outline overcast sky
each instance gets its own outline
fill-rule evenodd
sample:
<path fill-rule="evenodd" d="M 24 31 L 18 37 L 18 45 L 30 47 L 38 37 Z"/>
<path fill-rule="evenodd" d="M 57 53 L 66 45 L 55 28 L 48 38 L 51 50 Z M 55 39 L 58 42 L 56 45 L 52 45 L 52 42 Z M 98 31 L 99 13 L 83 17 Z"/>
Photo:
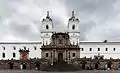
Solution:
<path fill-rule="evenodd" d="M 0 0 L 0 41 L 40 41 L 40 22 L 46 15 L 46 11 L 50 11 L 50 15 L 53 20 L 54 25 L 57 26 L 67 26 L 68 22 L 68 20 L 71 16 L 71 11 L 74 10 L 75 12 L 76 18 L 77 16 L 80 20 L 80 28 L 81 36 L 80 40 L 83 41 L 101 41 L 105 40 L 112 41 L 120 41 L 120 0 Z"/>

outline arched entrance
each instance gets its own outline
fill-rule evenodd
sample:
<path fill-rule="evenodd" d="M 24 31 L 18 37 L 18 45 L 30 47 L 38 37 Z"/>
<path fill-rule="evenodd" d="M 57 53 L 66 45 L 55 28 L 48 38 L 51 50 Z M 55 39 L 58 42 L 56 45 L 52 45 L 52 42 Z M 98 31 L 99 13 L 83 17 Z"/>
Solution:
<path fill-rule="evenodd" d="M 81 61 L 81 63 L 82 67 L 81 65 L 82 69 L 86 69 L 86 66 L 87 62 L 85 61 Z"/>
<path fill-rule="evenodd" d="M 26 69 L 26 65 L 24 63 L 23 65 L 23 69 Z"/>
<path fill-rule="evenodd" d="M 38 71 L 40 67 L 40 63 L 38 62 L 35 63 L 36 69 L 38 69 Z"/>
<path fill-rule="evenodd" d="M 63 61 L 63 53 L 59 53 L 58 56 L 58 61 Z"/>
<path fill-rule="evenodd" d="M 98 63 L 95 64 L 95 69 L 98 69 Z"/>
<path fill-rule="evenodd" d="M 111 69 L 112 64 L 111 60 L 109 63 L 108 61 L 107 68 L 109 68 Z"/>
<path fill-rule="evenodd" d="M 26 69 L 27 68 L 25 63 L 22 63 L 22 69 Z"/>
<path fill-rule="evenodd" d="M 12 69 L 13 69 L 13 63 L 9 63 L 9 68 Z"/>
<path fill-rule="evenodd" d="M 82 63 L 82 69 L 85 69 L 85 63 Z"/>

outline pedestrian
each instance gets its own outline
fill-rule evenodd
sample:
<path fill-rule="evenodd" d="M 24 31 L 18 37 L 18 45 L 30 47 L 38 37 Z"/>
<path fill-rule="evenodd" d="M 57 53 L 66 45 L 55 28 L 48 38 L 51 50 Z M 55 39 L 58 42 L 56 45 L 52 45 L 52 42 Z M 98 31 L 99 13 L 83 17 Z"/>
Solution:
<path fill-rule="evenodd" d="M 106 71 L 108 67 L 106 63 L 105 68 Z"/>
<path fill-rule="evenodd" d="M 21 63 L 20 67 L 21 71 L 23 69 L 23 65 Z"/>

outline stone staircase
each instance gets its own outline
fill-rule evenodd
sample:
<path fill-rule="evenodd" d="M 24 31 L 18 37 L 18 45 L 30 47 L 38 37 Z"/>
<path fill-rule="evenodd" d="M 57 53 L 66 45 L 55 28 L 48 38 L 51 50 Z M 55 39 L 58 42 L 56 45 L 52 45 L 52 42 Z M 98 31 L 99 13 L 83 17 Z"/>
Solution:
<path fill-rule="evenodd" d="M 77 68 L 71 64 L 68 64 L 64 62 L 60 63 L 56 63 L 55 65 L 50 65 L 47 67 L 42 70 L 44 71 L 76 71 L 81 69 Z"/>

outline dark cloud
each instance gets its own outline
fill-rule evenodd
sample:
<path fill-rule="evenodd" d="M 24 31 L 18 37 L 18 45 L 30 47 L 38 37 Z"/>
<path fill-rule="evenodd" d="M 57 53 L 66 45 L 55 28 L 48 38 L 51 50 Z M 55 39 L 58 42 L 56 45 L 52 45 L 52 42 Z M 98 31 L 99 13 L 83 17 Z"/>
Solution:
<path fill-rule="evenodd" d="M 52 14 L 51 13 L 51 17 L 53 20 L 54 26 L 63 26 L 68 24 L 64 24 L 64 19 L 66 19 L 65 23 L 66 22 L 68 22 L 68 20 L 71 16 L 71 11 L 74 10 L 75 12 L 76 18 L 77 16 L 80 20 L 80 37 L 81 35 L 80 40 L 88 40 L 97 41 L 106 39 L 111 40 L 119 40 L 120 36 L 118 32 L 117 34 L 117 31 L 120 31 L 120 28 L 114 27 L 117 26 L 120 24 L 119 20 L 120 18 L 120 11 L 119 7 L 120 5 L 120 1 L 118 0 L 60 0 L 62 1 L 56 0 L 8 0 L 0 0 L 0 6 L 1 12 L 0 10 L 0 15 L 2 18 L 0 22 L 0 26 L 3 27 L 4 31 L 2 33 L 5 35 L 6 32 L 13 35 L 15 37 L 20 37 L 24 39 L 31 40 L 39 40 L 40 34 L 39 32 L 41 23 L 40 24 L 41 19 L 46 15 L 45 11 L 50 10 Z M 10 20 L 11 21 L 10 23 L 6 22 L 6 20 Z M 113 34 L 114 32 L 114 36 Z"/>
<path fill-rule="evenodd" d="M 26 39 L 32 41 L 37 41 L 38 40 L 40 35 L 39 35 L 38 31 L 37 33 L 32 31 L 32 26 L 30 25 L 18 25 L 14 23 L 11 23 L 8 28 L 7 30 L 10 31 L 9 33 L 16 37 L 23 37 L 21 38 Z M 7 26 L 6 27 L 7 29 Z M 36 29 L 37 29 L 37 28 L 36 27 Z"/>
<path fill-rule="evenodd" d="M 97 30 L 96 28 L 98 28 L 101 24 L 102 26 L 107 28 L 105 23 L 112 19 L 116 17 L 117 13 L 116 15 L 116 12 L 114 8 L 114 5 L 119 1 L 117 0 L 66 0 L 66 5 L 68 12 L 72 11 L 70 10 L 75 10 L 77 17 L 80 18 L 81 24 L 80 22 L 80 27 L 81 35 L 85 35 L 81 37 L 81 40 L 91 40 L 89 39 L 95 36 L 98 37 L 101 39 L 95 39 L 91 41 L 97 40 L 100 41 L 98 40 L 103 40 L 111 37 L 108 37 L 113 34 L 110 31 L 109 34 L 111 35 L 107 36 L 104 33 L 101 38 L 100 38 L 101 37 L 92 33 L 97 32 L 96 33 L 98 32 L 96 31 L 103 30 L 102 28 Z M 116 24 L 113 24 L 109 26 L 113 26 Z M 89 38 L 84 38 L 87 36 L 89 36 Z M 94 29 L 96 30 L 91 32 L 91 30 L 94 30 Z M 94 35 L 92 37 L 91 33 L 92 34 Z M 117 34 L 116 37 L 114 38 L 117 38 Z M 67 14 L 71 15 L 69 13 Z M 105 32 L 100 32 L 103 33 Z M 115 28 L 114 30 L 116 30 Z M 110 38 L 109 40 L 111 40 Z"/>
<path fill-rule="evenodd" d="M 79 28 L 80 28 L 80 35 L 81 35 L 80 40 L 82 40 L 82 41 L 86 40 L 86 37 L 85 37 L 87 35 L 87 33 L 89 33 L 91 29 L 93 29 L 96 25 L 93 21 L 86 21 L 86 22 L 80 23 L 80 27 Z M 86 32 L 88 32 L 86 33 Z"/>

